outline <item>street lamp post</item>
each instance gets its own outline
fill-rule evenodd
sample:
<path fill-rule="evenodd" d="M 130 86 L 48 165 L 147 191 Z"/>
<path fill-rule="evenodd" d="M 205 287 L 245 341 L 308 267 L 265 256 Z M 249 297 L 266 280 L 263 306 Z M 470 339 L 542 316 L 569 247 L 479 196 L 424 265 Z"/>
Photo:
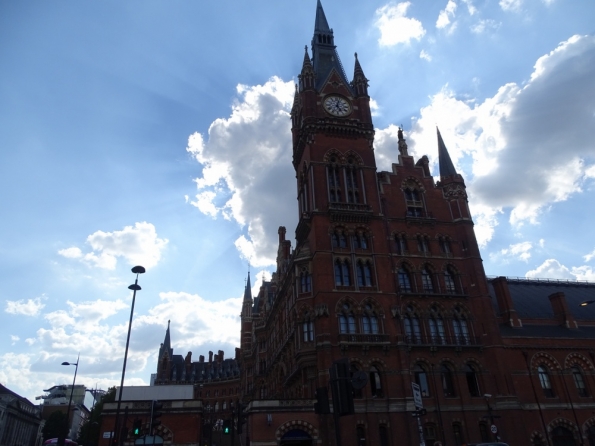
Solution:
<path fill-rule="evenodd" d="M 121 434 L 119 426 L 119 417 L 121 405 L 122 393 L 125 375 L 130 336 L 135 302 L 136 292 L 137 290 L 141 290 L 141 288 L 138 284 L 138 275 L 145 273 L 145 268 L 141 266 L 134 266 L 131 271 L 136 275 L 135 283 L 127 288 L 133 290 L 133 294 L 127 338 L 121 380 L 117 405 L 114 429 L 112 444 L 122 444 Z"/>
<path fill-rule="evenodd" d="M 67 431 L 63 434 L 60 434 L 59 439 L 59 445 L 64 446 L 65 438 L 68 434 L 70 425 L 70 413 L 74 389 L 80 356 L 80 352 L 77 357 L 77 362 L 75 363 L 64 362 L 60 365 L 68 366 L 69 365 L 75 365 L 75 370 L 73 382 L 70 395 L 66 416 Z"/>

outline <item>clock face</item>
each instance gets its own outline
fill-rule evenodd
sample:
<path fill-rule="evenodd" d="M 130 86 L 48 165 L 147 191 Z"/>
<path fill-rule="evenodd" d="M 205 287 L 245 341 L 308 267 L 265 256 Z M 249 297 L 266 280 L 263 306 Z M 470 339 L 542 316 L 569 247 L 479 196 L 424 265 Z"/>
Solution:
<path fill-rule="evenodd" d="M 346 116 L 351 113 L 351 106 L 347 100 L 339 96 L 329 96 L 324 99 L 324 107 L 327 112 L 333 115 L 341 117 Z"/>

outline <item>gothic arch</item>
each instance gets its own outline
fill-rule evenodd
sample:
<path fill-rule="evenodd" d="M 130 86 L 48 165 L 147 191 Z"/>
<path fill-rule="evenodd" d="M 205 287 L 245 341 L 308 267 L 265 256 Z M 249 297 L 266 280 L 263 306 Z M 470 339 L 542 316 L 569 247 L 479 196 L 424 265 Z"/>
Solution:
<path fill-rule="evenodd" d="M 421 182 L 416 178 L 411 176 L 409 176 L 402 181 L 401 186 L 401 190 L 403 191 L 408 187 L 413 187 L 419 190 L 420 192 L 425 193 L 425 188 Z"/>
<path fill-rule="evenodd" d="M 562 426 L 571 431 L 575 440 L 580 442 L 580 433 L 576 424 L 565 418 L 559 417 L 550 422 L 547 426 L 547 431 L 549 436 L 556 427 Z"/>
<path fill-rule="evenodd" d="M 165 426 L 164 425 L 160 425 L 156 427 L 154 427 L 155 435 L 163 438 L 164 443 L 169 443 L 169 444 L 173 443 L 173 432 Z"/>
<path fill-rule="evenodd" d="M 536 372 L 538 365 L 544 364 L 551 370 L 561 371 L 562 369 L 558 361 L 551 355 L 545 352 L 539 352 L 534 354 L 531 359 L 530 364 L 532 371 Z"/>
<path fill-rule="evenodd" d="M 354 159 L 355 163 L 359 166 L 364 166 L 364 164 L 363 160 L 360 155 L 350 148 L 345 154 L 344 156 L 346 160 L 351 157 Z"/>
<path fill-rule="evenodd" d="M 276 429 L 276 438 L 279 442 L 284 435 L 291 430 L 297 429 L 301 429 L 307 433 L 311 436 L 313 440 L 317 440 L 319 434 L 317 429 L 311 424 L 306 421 L 300 420 L 293 420 L 284 423 Z"/>
<path fill-rule="evenodd" d="M 595 426 L 595 417 L 592 417 L 585 421 L 582 426 L 582 430 L 581 430 L 585 435 L 588 434 L 588 429 L 594 426 Z"/>
<path fill-rule="evenodd" d="M 372 366 L 378 366 L 380 372 L 382 372 L 388 370 L 388 367 L 385 361 L 378 357 L 374 357 L 370 359 L 369 359 L 366 364 L 366 369 L 368 369 Z"/>
<path fill-rule="evenodd" d="M 542 432 L 537 431 L 533 431 L 533 432 L 530 436 L 530 440 L 531 444 L 534 444 L 535 442 L 535 438 L 539 438 L 540 439 L 542 444 L 548 444 L 548 442 L 545 436 Z"/>
<path fill-rule="evenodd" d="M 411 301 L 409 301 L 402 304 L 401 315 L 404 316 L 411 313 L 412 312 L 408 311 L 408 307 L 412 307 L 413 313 L 421 317 L 424 313 L 423 309 L 420 306 L 417 302 Z"/>
<path fill-rule="evenodd" d="M 325 154 L 323 158 L 323 161 L 328 164 L 332 163 L 331 162 L 331 158 L 334 156 L 337 157 L 337 164 L 345 164 L 346 160 L 346 158 L 344 154 L 343 154 L 338 150 L 334 148 L 328 150 Z"/>
<path fill-rule="evenodd" d="M 384 317 L 384 311 L 381 305 L 372 297 L 365 297 L 360 303 L 363 312 L 367 312 L 365 308 L 367 304 L 371 305 L 372 309 L 372 311 L 376 313 L 376 315 L 380 317 Z"/>
<path fill-rule="evenodd" d="M 346 304 L 350 305 L 352 311 L 355 313 L 359 307 L 356 301 L 352 297 L 348 296 L 344 296 L 338 300 L 336 305 L 335 308 L 335 314 L 338 314 L 343 313 L 343 305 Z"/>
<path fill-rule="evenodd" d="M 429 371 L 433 369 L 432 365 L 427 358 L 422 357 L 418 357 L 413 359 L 410 365 L 410 373 L 412 373 L 411 371 L 413 370 L 415 366 L 419 364 L 423 366 L 427 371 Z"/>
<path fill-rule="evenodd" d="M 568 369 L 577 364 L 581 369 L 585 371 L 589 371 L 593 372 L 594 370 L 593 364 L 583 355 L 579 353 L 571 353 L 566 356 L 564 363 L 564 369 Z"/>

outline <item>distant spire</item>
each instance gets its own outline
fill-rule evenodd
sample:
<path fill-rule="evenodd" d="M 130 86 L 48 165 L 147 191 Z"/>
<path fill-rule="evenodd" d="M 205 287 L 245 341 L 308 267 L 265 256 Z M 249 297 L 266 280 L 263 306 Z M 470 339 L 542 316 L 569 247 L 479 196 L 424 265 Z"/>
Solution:
<path fill-rule="evenodd" d="M 250 276 L 250 272 L 248 272 L 248 276 L 246 281 L 244 297 L 244 302 L 248 301 L 252 302 L 251 285 Z"/>
<path fill-rule="evenodd" d="M 438 146 L 439 163 L 440 177 L 444 178 L 456 175 L 457 174 L 456 170 L 441 136 L 439 129 L 436 127 L 437 130 Z"/>
<path fill-rule="evenodd" d="M 170 360 L 173 355 L 173 349 L 171 348 L 170 329 L 170 320 L 168 320 L 168 324 L 166 332 L 164 341 L 161 345 L 159 353 L 159 359 L 161 359 L 162 355 L 167 352 L 167 355 L 168 353 Z"/>
<path fill-rule="evenodd" d="M 318 31 L 326 32 L 330 31 L 330 29 L 320 0 L 317 1 L 317 6 L 315 22 L 315 34 L 317 30 Z"/>
<path fill-rule="evenodd" d="M 354 77 L 355 78 L 359 76 L 361 76 L 365 78 L 362 67 L 361 66 L 358 57 L 357 52 L 353 55 L 355 56 L 355 60 Z"/>
<path fill-rule="evenodd" d="M 356 94 L 359 96 L 361 95 L 366 96 L 368 95 L 368 80 L 365 76 L 362 68 L 359 61 L 358 57 L 357 52 L 353 55 L 355 56 L 355 60 L 354 75 L 352 84 Z"/>

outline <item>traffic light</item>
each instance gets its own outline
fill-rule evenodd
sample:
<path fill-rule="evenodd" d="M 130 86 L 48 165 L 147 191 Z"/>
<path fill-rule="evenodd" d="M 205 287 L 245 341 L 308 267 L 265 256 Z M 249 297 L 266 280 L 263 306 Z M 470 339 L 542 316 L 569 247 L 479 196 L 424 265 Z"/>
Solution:
<path fill-rule="evenodd" d="M 328 395 L 328 391 L 327 387 L 321 387 L 316 389 L 316 402 L 314 406 L 315 412 L 317 414 L 330 414 L 330 408 Z"/>
<path fill-rule="evenodd" d="M 331 381 L 331 391 L 332 395 L 334 412 L 340 416 L 354 414 L 353 390 L 349 365 L 349 361 L 345 358 L 334 362 L 331 368 L 329 369 Z"/>
<path fill-rule="evenodd" d="M 139 437 L 141 434 L 142 420 L 139 419 L 135 419 L 133 423 L 133 434 L 135 437 Z"/>
<path fill-rule="evenodd" d="M 228 435 L 230 434 L 231 430 L 231 420 L 227 419 L 225 420 L 223 420 L 223 424 L 222 431 L 223 429 L 223 434 Z"/>
<path fill-rule="evenodd" d="M 243 425 L 246 421 L 244 411 L 246 409 L 246 405 L 240 404 L 238 406 L 237 421 L 236 433 L 240 434 L 243 432 Z"/>
<path fill-rule="evenodd" d="M 150 434 L 154 433 L 153 432 L 153 429 L 161 424 L 161 422 L 160 418 L 162 415 L 161 409 L 163 408 L 163 403 L 159 403 L 161 402 L 154 400 L 152 401 L 151 410 L 151 417 Z"/>

